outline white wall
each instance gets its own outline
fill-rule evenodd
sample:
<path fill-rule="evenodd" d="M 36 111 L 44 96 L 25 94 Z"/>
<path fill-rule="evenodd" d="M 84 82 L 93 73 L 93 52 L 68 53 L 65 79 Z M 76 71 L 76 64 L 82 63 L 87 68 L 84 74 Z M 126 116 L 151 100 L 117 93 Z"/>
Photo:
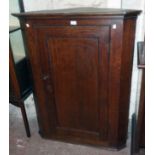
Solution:
<path fill-rule="evenodd" d="M 53 0 L 54 7 L 55 9 L 58 8 L 66 8 L 81 7 L 106 7 L 106 4 L 107 0 L 61 0 L 61 2 L 60 4 L 60 0 Z"/>
<path fill-rule="evenodd" d="M 121 8 L 121 0 L 107 0 L 107 7 L 110 8 Z"/>
<path fill-rule="evenodd" d="M 14 25 L 19 25 L 19 22 L 17 18 L 12 16 L 11 13 L 15 12 L 19 12 L 18 1 L 19 0 L 9 0 L 9 25 L 16 26 Z"/>
<path fill-rule="evenodd" d="M 53 9 L 53 0 L 23 0 L 24 2 L 25 11 L 29 11 L 44 10 Z"/>
<path fill-rule="evenodd" d="M 24 0 L 25 7 L 25 11 L 43 10 L 56 9 L 66 8 L 81 7 L 106 7 L 107 5 L 107 0 L 45 0 L 47 1 L 43 0 Z"/>

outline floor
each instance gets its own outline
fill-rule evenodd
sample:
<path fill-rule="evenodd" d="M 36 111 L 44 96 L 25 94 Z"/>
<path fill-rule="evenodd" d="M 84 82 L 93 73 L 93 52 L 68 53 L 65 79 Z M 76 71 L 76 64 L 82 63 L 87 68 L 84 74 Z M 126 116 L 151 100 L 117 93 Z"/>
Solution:
<path fill-rule="evenodd" d="M 40 137 L 38 133 L 38 126 L 36 118 L 36 114 L 33 100 L 33 96 L 32 95 L 25 101 L 26 109 L 29 121 L 31 132 L 31 138 L 27 138 L 26 135 L 24 126 L 23 121 L 21 115 L 20 109 L 17 108 L 10 104 L 9 112 L 10 120 L 10 132 L 9 136 L 10 138 L 9 142 L 10 146 L 10 155 L 130 155 L 129 143 L 128 145 L 127 143 L 127 147 L 119 151 L 108 150 L 104 148 L 100 148 L 87 146 L 83 145 L 78 145 L 67 143 L 49 140 L 46 140 Z M 140 154 L 144 155 L 144 153 Z"/>

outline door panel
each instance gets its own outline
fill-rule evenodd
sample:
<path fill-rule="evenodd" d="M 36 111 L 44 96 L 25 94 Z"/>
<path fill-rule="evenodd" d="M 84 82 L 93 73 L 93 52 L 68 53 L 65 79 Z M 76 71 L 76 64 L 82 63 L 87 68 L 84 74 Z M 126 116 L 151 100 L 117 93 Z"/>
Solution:
<path fill-rule="evenodd" d="M 55 100 L 57 111 L 59 127 L 72 128 L 85 130 L 92 131 L 98 131 L 99 120 L 98 119 L 98 92 L 97 94 L 98 86 L 97 80 L 98 76 L 98 40 L 89 38 L 54 38 L 49 40 L 48 41 L 48 45 L 52 59 L 53 64 L 54 84 Z M 94 122 L 92 127 L 92 122 Z"/>
<path fill-rule="evenodd" d="M 39 37 L 37 37 L 37 51 L 39 56 L 39 60 L 42 65 L 41 67 L 43 82 L 45 86 L 45 92 L 47 101 L 46 106 L 48 110 L 49 121 L 51 130 L 51 135 L 55 135 L 78 136 L 90 138 L 94 137 L 100 140 L 106 139 L 107 134 L 108 120 L 108 98 L 107 94 L 108 75 L 108 60 L 109 44 L 108 46 L 109 38 L 109 26 L 99 27 L 79 26 L 75 27 L 71 27 L 67 26 L 63 27 L 50 27 L 36 27 L 36 32 Z"/>

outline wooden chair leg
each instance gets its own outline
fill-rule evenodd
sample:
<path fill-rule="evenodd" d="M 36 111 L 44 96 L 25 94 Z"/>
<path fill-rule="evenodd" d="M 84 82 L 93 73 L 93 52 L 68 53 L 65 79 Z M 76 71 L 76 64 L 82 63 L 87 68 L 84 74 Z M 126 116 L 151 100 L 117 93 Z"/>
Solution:
<path fill-rule="evenodd" d="M 29 125 L 26 112 L 25 109 L 24 103 L 22 102 L 20 107 L 21 109 L 21 111 L 24 123 L 26 131 L 27 137 L 30 137 L 31 136 L 30 131 Z"/>

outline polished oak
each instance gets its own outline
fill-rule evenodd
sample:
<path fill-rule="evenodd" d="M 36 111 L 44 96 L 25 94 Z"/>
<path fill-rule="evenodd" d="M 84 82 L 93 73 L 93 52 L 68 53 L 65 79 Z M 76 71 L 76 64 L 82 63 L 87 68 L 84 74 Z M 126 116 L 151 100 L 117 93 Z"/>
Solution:
<path fill-rule="evenodd" d="M 36 104 L 40 133 L 44 138 L 56 139 L 78 143 L 91 144 L 118 148 L 125 147 L 127 135 L 129 106 L 130 88 L 132 65 L 136 23 L 136 19 L 140 11 L 129 10 L 111 9 L 79 8 L 75 9 L 70 9 L 51 11 L 27 12 L 28 13 L 13 14 L 19 18 L 25 32 L 27 43 L 29 60 L 31 65 L 33 75 Z"/>

